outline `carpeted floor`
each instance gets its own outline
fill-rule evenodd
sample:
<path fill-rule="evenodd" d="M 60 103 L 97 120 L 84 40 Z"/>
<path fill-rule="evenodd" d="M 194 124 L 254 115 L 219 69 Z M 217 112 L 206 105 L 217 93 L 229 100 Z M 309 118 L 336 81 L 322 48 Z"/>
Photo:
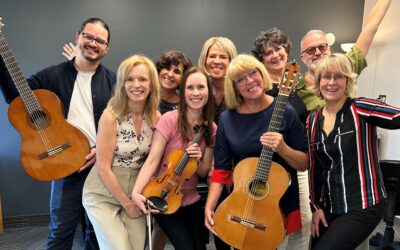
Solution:
<path fill-rule="evenodd" d="M 37 216 L 6 218 L 4 221 L 4 233 L 0 235 L 0 250 L 41 250 L 45 249 L 45 244 L 48 231 L 47 224 L 48 226 L 48 215 L 39 215 Z M 83 241 L 81 228 L 78 226 L 76 231 L 72 250 L 79 250 L 83 249 Z M 372 235 L 376 233 L 383 233 L 385 228 L 383 221 L 377 228 Z M 210 237 L 211 242 L 207 246 L 207 250 L 214 250 L 215 247 L 212 241 L 212 237 Z M 168 243 L 164 250 L 173 250 L 172 245 Z M 399 241 L 399 236 L 395 233 L 395 240 Z M 370 246 L 369 249 L 372 250 L 377 248 Z M 280 249 L 285 249 L 285 243 L 283 245 Z M 360 249 L 368 249 L 368 245 L 367 247 Z M 386 248 L 390 250 L 394 248 Z"/>
<path fill-rule="evenodd" d="M 20 217 L 8 218 L 4 220 L 4 233 L 0 235 L 0 250 L 45 250 L 46 239 L 48 231 L 48 215 L 37 215 L 39 216 Z M 83 242 L 82 231 L 80 226 L 78 226 L 76 231 L 72 250 L 83 250 Z M 214 243 L 210 242 L 207 246 L 207 250 L 215 250 Z M 174 249 L 170 243 L 167 243 L 165 250 L 172 250 Z"/>
<path fill-rule="evenodd" d="M 40 250 L 45 249 L 46 238 L 48 231 L 47 224 L 48 226 L 48 215 L 39 215 L 35 216 L 25 216 L 9 218 L 4 220 L 4 233 L 0 235 L 0 250 L 20 250 L 25 249 Z M 78 250 L 83 249 L 83 244 L 82 233 L 80 227 L 78 227 L 75 236 L 73 246 L 73 250 Z"/>

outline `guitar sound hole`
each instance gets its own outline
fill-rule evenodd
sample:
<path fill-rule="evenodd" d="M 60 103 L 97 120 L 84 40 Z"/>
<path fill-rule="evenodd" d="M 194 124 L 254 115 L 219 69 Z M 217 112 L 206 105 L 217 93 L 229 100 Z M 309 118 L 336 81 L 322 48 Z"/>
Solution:
<path fill-rule="evenodd" d="M 36 110 L 35 112 L 34 110 L 30 116 L 30 121 L 34 128 L 41 129 L 48 125 L 48 117 L 46 113 L 44 111 L 40 110 Z"/>
<path fill-rule="evenodd" d="M 261 197 L 265 195 L 267 193 L 268 189 L 266 183 L 267 182 L 258 181 L 254 181 L 250 183 L 249 190 L 252 195 L 256 197 Z"/>

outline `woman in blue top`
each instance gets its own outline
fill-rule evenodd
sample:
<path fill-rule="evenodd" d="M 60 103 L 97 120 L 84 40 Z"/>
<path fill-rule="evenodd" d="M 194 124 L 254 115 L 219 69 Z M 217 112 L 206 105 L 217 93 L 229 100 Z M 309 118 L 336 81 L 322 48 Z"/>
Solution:
<path fill-rule="evenodd" d="M 251 55 L 239 55 L 229 64 L 224 84 L 225 94 L 224 98 L 228 109 L 221 114 L 218 126 L 215 150 L 215 169 L 212 176 L 205 211 L 206 218 L 205 222 L 207 227 L 214 232 L 214 222 L 213 218 L 214 210 L 224 184 L 231 184 L 233 168 L 240 160 L 250 157 L 259 157 L 263 146 L 270 147 L 274 152 L 272 160 L 285 168 L 290 174 L 292 183 L 281 200 L 281 205 L 287 220 L 286 227 L 288 234 L 301 228 L 299 205 L 299 195 L 297 181 L 297 170 L 305 170 L 307 166 L 307 157 L 305 152 L 307 147 L 304 135 L 304 128 L 292 106 L 288 103 L 279 132 L 266 132 L 276 102 L 273 97 L 266 95 L 265 91 L 271 88 L 271 82 L 264 65 Z"/>

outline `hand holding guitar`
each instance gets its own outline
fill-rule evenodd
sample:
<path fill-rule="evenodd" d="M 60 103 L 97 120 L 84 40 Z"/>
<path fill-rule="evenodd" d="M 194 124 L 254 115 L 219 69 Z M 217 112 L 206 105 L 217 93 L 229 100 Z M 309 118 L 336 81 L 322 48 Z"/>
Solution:
<path fill-rule="evenodd" d="M 15 86 L 19 94 L 11 103 L 8 110 L 8 115 L 10 122 L 19 133 L 22 139 L 21 148 L 21 162 L 26 173 L 31 177 L 37 180 L 44 181 L 49 181 L 59 179 L 81 170 L 92 164 L 94 161 L 95 152 L 89 152 L 89 143 L 85 135 L 66 121 L 63 114 L 63 105 L 58 97 L 51 91 L 44 89 L 40 89 L 32 90 L 28 82 L 25 78 L 12 53 L 0 29 L 0 41 L 1 47 L 0 54 Z M 2 24 L 0 20 L 0 28 Z"/>
<path fill-rule="evenodd" d="M 262 144 L 263 145 L 271 148 L 274 152 L 279 153 L 284 151 L 287 147 L 287 145 L 284 140 L 282 134 L 281 134 L 277 132 L 266 132 L 260 137 L 260 141 Z"/>
<path fill-rule="evenodd" d="M 97 148 L 93 147 L 88 155 L 85 156 L 85 160 L 86 160 L 85 164 L 78 170 L 78 174 L 79 173 L 88 168 L 94 165 L 94 164 L 96 160 L 96 149 Z"/>

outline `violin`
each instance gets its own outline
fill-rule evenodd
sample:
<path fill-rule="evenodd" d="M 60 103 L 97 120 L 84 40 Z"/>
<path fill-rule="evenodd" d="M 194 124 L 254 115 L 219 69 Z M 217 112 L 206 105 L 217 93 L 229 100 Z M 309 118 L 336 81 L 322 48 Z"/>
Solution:
<path fill-rule="evenodd" d="M 179 149 L 180 150 L 175 150 L 169 153 L 166 163 L 167 169 L 158 177 L 150 181 L 145 187 L 142 194 L 154 205 L 152 207 L 158 210 L 163 214 L 172 214 L 177 211 L 181 204 L 183 193 L 182 195 L 181 188 L 183 183 L 194 175 L 197 169 L 197 163 L 196 159 L 190 157 L 186 151 Z M 207 129 L 206 125 L 197 125 L 193 128 L 196 133 L 195 137 L 191 143 L 198 143 L 204 133 L 207 133 Z"/>

